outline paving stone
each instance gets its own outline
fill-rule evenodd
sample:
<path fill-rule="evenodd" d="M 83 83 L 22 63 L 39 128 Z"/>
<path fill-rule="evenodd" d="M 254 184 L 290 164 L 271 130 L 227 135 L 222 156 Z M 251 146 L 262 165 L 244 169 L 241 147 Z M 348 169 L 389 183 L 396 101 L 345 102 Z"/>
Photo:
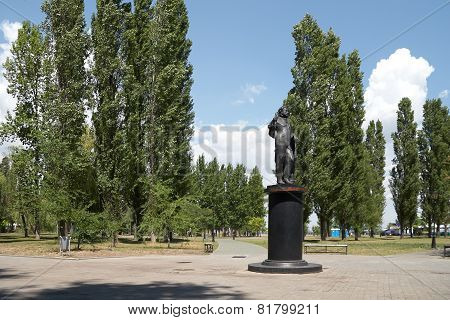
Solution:
<path fill-rule="evenodd" d="M 261 261 L 266 258 L 266 252 L 263 248 L 239 243 L 233 251 L 233 239 L 220 243 L 222 249 L 211 255 L 197 256 L 167 256 L 155 255 L 136 257 L 87 259 L 80 260 L 63 258 L 59 259 L 0 256 L 0 298 L 13 299 L 450 299 L 450 258 L 444 258 L 430 253 L 408 254 L 389 257 L 315 254 L 305 255 L 306 261 L 323 264 L 324 272 L 315 274 L 295 275 L 257 274 L 247 271 L 247 264 Z M 235 259 L 232 255 L 245 255 L 245 258 Z"/>

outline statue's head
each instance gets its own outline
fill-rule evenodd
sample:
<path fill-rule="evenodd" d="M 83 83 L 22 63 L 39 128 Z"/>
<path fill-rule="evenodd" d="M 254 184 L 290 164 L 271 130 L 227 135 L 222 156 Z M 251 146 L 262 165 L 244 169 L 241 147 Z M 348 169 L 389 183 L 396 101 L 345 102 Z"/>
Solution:
<path fill-rule="evenodd" d="M 284 104 L 283 106 L 279 108 L 278 112 L 279 116 L 286 118 L 289 116 L 289 112 L 286 106 Z"/>

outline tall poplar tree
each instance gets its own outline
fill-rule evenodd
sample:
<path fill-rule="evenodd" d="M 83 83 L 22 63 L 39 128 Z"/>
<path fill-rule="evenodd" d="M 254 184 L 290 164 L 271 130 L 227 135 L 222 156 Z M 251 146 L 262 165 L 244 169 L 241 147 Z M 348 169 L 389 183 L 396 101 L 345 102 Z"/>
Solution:
<path fill-rule="evenodd" d="M 220 167 L 218 174 L 218 179 L 220 182 L 220 190 L 217 199 L 218 203 L 216 207 L 216 211 L 214 212 L 216 221 L 216 229 L 220 229 L 224 230 L 225 227 L 229 225 L 228 213 L 226 199 L 226 181 L 227 173 L 226 166 L 222 164 Z"/>
<path fill-rule="evenodd" d="M 190 140 L 193 133 L 193 105 L 190 93 L 192 82 L 192 66 L 188 63 L 191 41 L 186 38 L 189 24 L 186 8 L 183 0 L 158 0 L 154 6 L 147 0 L 134 0 L 134 12 L 129 12 L 126 19 L 125 46 L 124 50 L 126 63 L 124 84 L 126 100 L 125 116 L 126 138 L 129 151 L 126 159 L 129 170 L 128 200 L 133 208 L 135 224 L 139 224 L 143 204 L 147 202 L 144 184 L 147 179 L 150 186 L 158 180 L 174 190 L 171 194 L 175 198 L 184 196 L 188 191 L 189 175 L 191 163 Z"/>
<path fill-rule="evenodd" d="M 146 167 L 145 154 L 146 147 L 144 139 L 145 131 L 150 129 L 145 123 L 146 116 L 149 112 L 150 83 L 152 76 L 150 64 L 151 46 L 150 23 L 153 16 L 153 10 L 150 0 L 134 0 L 134 11 L 131 11 L 131 6 L 125 7 L 125 24 L 126 28 L 124 36 L 124 84 L 125 106 L 124 112 L 125 140 L 124 164 L 126 169 L 126 178 L 123 182 L 125 190 L 125 198 L 132 210 L 134 230 L 137 238 L 137 230 L 142 218 L 142 209 L 147 200 L 148 193 L 145 192 L 146 179 L 151 168 Z M 153 152 L 151 146 L 147 147 L 148 153 Z"/>
<path fill-rule="evenodd" d="M 54 210 L 60 221 L 60 233 L 65 234 L 68 230 L 68 223 L 83 209 L 88 206 L 83 188 L 84 184 L 83 178 L 88 162 L 82 157 L 83 151 L 81 140 L 85 127 L 85 107 L 88 89 L 85 64 L 88 54 L 88 37 L 85 30 L 84 9 L 84 0 L 45 0 L 41 8 L 46 15 L 44 27 L 52 65 L 52 87 L 47 88 L 47 95 L 45 120 L 47 124 L 46 137 L 46 149 L 45 153 L 47 174 L 44 180 L 46 187 L 48 208 L 60 206 L 60 210 Z"/>
<path fill-rule="evenodd" d="M 239 199 L 236 190 L 238 189 L 233 166 L 229 163 L 225 169 L 225 198 L 226 216 L 227 216 L 226 223 L 224 226 L 225 229 L 232 229 L 235 223 L 234 222 L 238 204 Z M 231 230 L 233 233 L 233 237 L 235 236 L 233 230 Z"/>
<path fill-rule="evenodd" d="M 40 239 L 41 225 L 39 199 L 41 191 L 41 182 L 43 175 L 43 151 L 44 127 L 43 115 L 45 108 L 45 98 L 43 93 L 45 89 L 45 82 L 44 63 L 46 52 L 45 42 L 37 26 L 36 27 L 26 20 L 18 32 L 18 39 L 12 44 L 11 57 L 5 62 L 5 77 L 8 82 L 8 93 L 17 99 L 17 103 L 12 114 L 8 113 L 6 120 L 1 126 L 1 136 L 2 140 L 8 139 L 13 141 L 17 138 L 27 150 L 22 152 L 28 157 L 21 157 L 22 164 L 27 158 L 31 163 L 22 165 L 28 170 L 16 170 L 17 174 L 26 173 L 29 177 L 18 177 L 18 179 L 26 179 L 33 182 L 27 186 L 28 200 L 32 205 L 26 210 L 31 210 L 34 218 L 34 231 L 36 239 Z"/>
<path fill-rule="evenodd" d="M 385 203 L 385 191 L 383 183 L 384 179 L 385 155 L 385 139 L 383 135 L 383 129 L 381 121 L 376 122 L 372 120 L 369 124 L 366 133 L 365 144 L 369 159 L 368 178 L 368 193 L 369 197 L 368 202 L 368 209 L 367 224 L 370 229 L 370 236 L 374 238 L 374 230 L 381 224 Z"/>
<path fill-rule="evenodd" d="M 262 176 L 259 171 L 258 167 L 254 167 L 250 173 L 246 190 L 246 200 L 245 200 L 248 204 L 248 216 L 253 217 L 262 218 L 266 213 L 264 206 L 264 196 L 265 196 Z"/>
<path fill-rule="evenodd" d="M 397 131 L 392 134 L 395 157 L 393 160 L 394 166 L 391 172 L 390 186 L 398 221 L 400 225 L 401 233 L 401 237 L 403 237 L 405 227 L 409 227 L 411 231 L 417 216 L 418 202 L 418 197 L 420 189 L 419 171 L 420 171 L 418 151 L 418 144 L 416 130 L 417 125 L 414 121 L 414 113 L 411 107 L 411 100 L 408 98 L 403 98 L 398 105 L 397 118 Z"/>
<path fill-rule="evenodd" d="M 233 232 L 233 240 L 235 237 L 237 232 L 245 225 L 248 212 L 248 203 L 246 202 L 245 191 L 247 187 L 248 179 L 246 175 L 246 167 L 242 164 L 238 164 L 234 169 L 231 178 L 229 187 L 230 187 L 229 193 L 230 197 L 230 207 L 228 207 L 229 213 L 228 211 L 229 216 L 230 226 Z"/>
<path fill-rule="evenodd" d="M 205 172 L 205 180 L 204 199 L 207 201 L 200 207 L 210 209 L 210 212 L 204 211 L 205 214 L 209 214 L 209 221 L 210 219 L 209 227 L 211 231 L 213 242 L 215 239 L 215 230 L 221 226 L 220 224 L 223 219 L 224 206 L 225 186 L 224 175 L 220 171 L 220 165 L 215 157 L 212 161 L 207 164 Z"/>
<path fill-rule="evenodd" d="M 264 196 L 265 196 L 263 183 L 263 179 L 258 168 L 259 167 L 254 167 L 250 173 L 245 191 L 245 198 L 244 200 L 247 204 L 247 212 L 245 222 L 246 222 L 245 227 L 249 232 L 258 234 L 265 229 L 266 223 L 264 217 L 266 213 L 266 210 L 264 206 Z"/>
<path fill-rule="evenodd" d="M 443 106 L 440 99 L 435 99 L 431 100 L 427 100 L 423 108 L 423 120 L 422 129 L 419 133 L 419 150 L 421 166 L 421 180 L 422 186 L 420 194 L 423 219 L 427 222 L 429 231 L 428 233 L 430 237 L 432 233 L 432 224 L 435 223 L 437 229 L 436 231 L 439 235 L 439 226 L 446 222 L 449 210 L 450 192 L 450 181 L 449 177 L 450 167 L 450 150 L 449 146 L 450 134 L 450 119 L 447 107 Z"/>
<path fill-rule="evenodd" d="M 94 77 L 95 95 L 95 104 L 92 118 L 95 130 L 95 162 L 98 175 L 98 181 L 103 209 L 108 213 L 109 218 L 115 222 L 115 227 L 113 231 L 113 245 L 115 245 L 117 234 L 127 211 L 122 181 L 127 179 L 124 168 L 125 164 L 123 160 L 125 151 L 124 96 L 123 90 L 124 76 L 124 69 L 122 57 L 124 30 L 124 9 L 120 0 L 97 0 L 97 12 L 92 19 L 92 40 L 94 59 L 94 66 L 92 72 Z"/>
<path fill-rule="evenodd" d="M 345 237 L 345 230 L 352 226 L 355 230 L 356 239 L 364 223 L 366 210 L 366 201 L 367 161 L 363 141 L 364 133 L 361 127 L 364 117 L 362 78 L 362 74 L 360 70 L 360 59 L 357 51 L 353 51 L 348 57 L 343 56 L 340 60 L 339 70 L 337 75 L 338 81 L 336 87 L 336 93 L 331 104 L 330 121 L 330 134 L 332 138 L 331 156 L 334 181 L 334 186 L 332 194 L 334 217 L 341 228 L 341 236 Z"/>
<path fill-rule="evenodd" d="M 150 151 L 147 156 L 150 173 L 173 186 L 177 196 L 182 196 L 187 193 L 187 177 L 190 170 L 191 155 L 190 146 L 190 140 L 193 134 L 193 104 L 190 92 L 193 81 L 192 76 L 193 69 L 188 60 L 191 48 L 191 42 L 187 37 L 189 22 L 186 7 L 183 0 L 157 0 L 154 10 L 154 17 L 151 23 L 151 56 L 150 69 L 151 73 L 150 108 L 145 116 L 148 129 L 145 136 L 146 145 Z"/>
<path fill-rule="evenodd" d="M 215 235 L 214 233 L 215 229 L 219 227 L 219 216 L 221 212 L 224 194 L 224 181 L 220 178 L 219 173 L 220 168 L 216 158 L 215 158 L 210 162 L 206 164 L 204 156 L 202 153 L 198 158 L 193 171 L 192 192 L 197 200 L 198 205 L 203 208 L 210 209 L 202 211 L 203 215 L 199 219 L 199 223 L 205 232 L 205 229 L 210 230 L 213 237 L 213 242 L 215 239 Z"/>
<path fill-rule="evenodd" d="M 317 214 L 321 228 L 321 238 L 325 239 L 331 223 L 331 208 L 330 195 L 333 185 L 331 170 L 330 143 L 331 145 L 329 109 L 335 91 L 337 66 L 339 55 L 339 39 L 331 30 L 324 34 L 317 23 L 310 15 L 306 15 L 304 19 L 294 27 L 293 35 L 296 47 L 296 53 L 295 64 L 292 70 L 294 86 L 290 91 L 286 103 L 291 113 L 291 121 L 299 141 L 297 148 L 297 166 L 296 181 L 305 186 L 310 190 L 306 195 L 304 217 L 305 221 L 313 211 Z"/>
<path fill-rule="evenodd" d="M 361 62 L 357 49 L 349 54 L 347 61 L 347 73 L 350 80 L 350 96 L 348 110 L 348 116 L 350 120 L 349 127 L 347 128 L 349 135 L 347 141 L 350 145 L 352 149 L 352 173 L 349 178 L 351 182 L 352 195 L 350 199 L 351 207 L 352 226 L 355 232 L 355 240 L 358 240 L 359 235 L 363 227 L 367 221 L 367 205 L 368 199 L 367 188 L 367 168 L 369 164 L 369 160 L 363 143 L 364 133 L 362 126 L 365 114 L 364 105 L 363 86 L 362 84 L 363 74 L 360 70 Z"/>

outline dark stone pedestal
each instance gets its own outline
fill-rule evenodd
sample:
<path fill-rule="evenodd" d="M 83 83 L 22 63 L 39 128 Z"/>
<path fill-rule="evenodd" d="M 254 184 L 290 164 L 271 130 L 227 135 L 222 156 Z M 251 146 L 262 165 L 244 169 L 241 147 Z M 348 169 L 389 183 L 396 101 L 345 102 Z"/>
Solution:
<path fill-rule="evenodd" d="M 303 225 L 303 196 L 305 189 L 302 187 L 294 185 L 271 185 L 266 190 L 269 196 L 269 219 L 268 242 L 268 259 L 260 263 L 248 264 L 248 271 L 267 273 L 310 273 L 322 271 L 322 266 L 318 264 L 309 263 L 302 259 Z"/>

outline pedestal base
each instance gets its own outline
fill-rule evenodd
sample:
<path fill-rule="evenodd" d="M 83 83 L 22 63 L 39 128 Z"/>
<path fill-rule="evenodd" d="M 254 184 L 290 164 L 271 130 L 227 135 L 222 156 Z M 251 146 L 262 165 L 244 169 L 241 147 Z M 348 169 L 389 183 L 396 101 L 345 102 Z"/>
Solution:
<path fill-rule="evenodd" d="M 322 265 L 312 263 L 308 263 L 302 259 L 303 225 L 303 195 L 306 189 L 298 185 L 287 184 L 269 186 L 265 190 L 269 197 L 268 246 L 268 259 L 260 263 L 248 264 L 248 270 L 253 272 L 268 273 L 300 274 L 322 272 Z"/>
<path fill-rule="evenodd" d="M 287 261 L 282 261 L 266 260 L 261 263 L 254 263 L 248 265 L 248 271 L 262 273 L 267 273 L 290 274 L 301 274 L 321 272 L 322 270 L 322 265 L 319 264 L 309 263 L 303 260 Z"/>

